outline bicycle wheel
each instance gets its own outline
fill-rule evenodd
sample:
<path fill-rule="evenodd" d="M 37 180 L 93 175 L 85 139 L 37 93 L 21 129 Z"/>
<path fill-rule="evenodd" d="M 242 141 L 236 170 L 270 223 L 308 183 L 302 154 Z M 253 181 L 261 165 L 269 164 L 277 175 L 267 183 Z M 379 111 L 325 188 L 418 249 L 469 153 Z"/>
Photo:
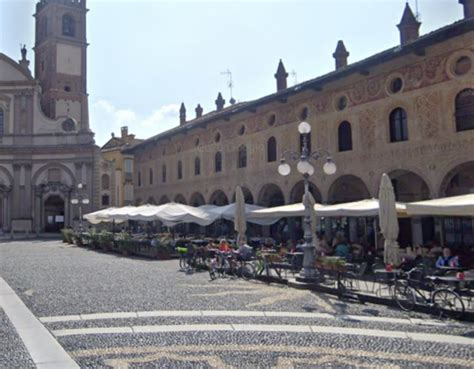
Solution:
<path fill-rule="evenodd" d="M 248 262 L 244 262 L 240 269 L 240 273 L 243 279 L 247 280 L 255 278 L 256 272 L 255 266 L 252 263 Z"/>
<path fill-rule="evenodd" d="M 436 290 L 433 294 L 432 301 L 435 307 L 439 310 L 440 314 L 450 318 L 458 319 L 462 317 L 464 313 L 465 309 L 464 303 L 459 295 L 455 292 L 446 288 Z"/>
<path fill-rule="evenodd" d="M 394 288 L 394 296 L 397 303 L 400 308 L 405 311 L 412 311 L 416 304 L 416 294 L 415 290 L 406 283 L 396 282 Z"/>

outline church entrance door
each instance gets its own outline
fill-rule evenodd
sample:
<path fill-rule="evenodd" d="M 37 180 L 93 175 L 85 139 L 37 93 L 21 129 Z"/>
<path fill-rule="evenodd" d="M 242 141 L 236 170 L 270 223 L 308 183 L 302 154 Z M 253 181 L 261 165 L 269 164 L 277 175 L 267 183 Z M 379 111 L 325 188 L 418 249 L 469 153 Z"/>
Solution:
<path fill-rule="evenodd" d="M 48 198 L 45 202 L 44 206 L 45 232 L 58 232 L 64 227 L 65 215 L 65 207 L 64 200 L 60 196 L 54 195 Z"/>

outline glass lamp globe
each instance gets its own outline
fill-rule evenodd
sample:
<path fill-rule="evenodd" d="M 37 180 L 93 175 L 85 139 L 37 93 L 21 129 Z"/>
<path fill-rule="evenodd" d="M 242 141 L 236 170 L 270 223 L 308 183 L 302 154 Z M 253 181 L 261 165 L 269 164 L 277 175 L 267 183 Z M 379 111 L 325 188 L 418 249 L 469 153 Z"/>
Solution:
<path fill-rule="evenodd" d="M 278 171 L 280 175 L 285 176 L 289 175 L 291 171 L 291 168 L 289 164 L 282 162 L 278 167 Z"/>
<path fill-rule="evenodd" d="M 302 174 L 306 174 L 311 175 L 313 172 L 314 174 L 314 167 L 307 161 L 303 160 L 298 162 L 297 167 L 298 172 Z"/>
<path fill-rule="evenodd" d="M 300 134 L 307 134 L 311 132 L 311 127 L 309 123 L 305 122 L 301 122 L 298 126 L 298 130 Z"/>
<path fill-rule="evenodd" d="M 332 175 L 336 173 L 337 169 L 336 164 L 330 159 L 329 158 L 325 164 L 324 163 L 323 169 L 324 173 L 328 175 Z"/>

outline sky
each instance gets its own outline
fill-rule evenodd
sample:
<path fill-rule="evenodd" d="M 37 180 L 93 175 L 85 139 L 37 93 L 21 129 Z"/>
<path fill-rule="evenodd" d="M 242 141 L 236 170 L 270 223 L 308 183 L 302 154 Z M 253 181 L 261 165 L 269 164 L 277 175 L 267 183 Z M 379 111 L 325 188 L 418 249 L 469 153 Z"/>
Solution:
<path fill-rule="evenodd" d="M 112 132 L 119 134 L 121 126 L 125 125 L 139 138 L 146 138 L 179 125 L 178 110 L 182 101 L 186 104 L 188 120 L 195 117 L 195 107 L 200 103 L 205 113 L 215 109 L 214 101 L 220 91 L 228 102 L 230 98 L 227 70 L 231 70 L 233 82 L 233 97 L 238 101 L 248 101 L 276 92 L 274 75 L 280 58 L 289 72 L 288 86 L 334 71 L 334 60 L 332 56 L 338 40 L 343 40 L 350 54 L 349 64 L 399 44 L 399 33 L 396 26 L 400 21 L 406 0 L 270 0 L 251 1 L 211 0 L 207 1 L 191 0 L 88 0 L 88 83 L 90 122 L 98 145 L 104 145 Z M 35 0 L 0 0 L 0 51 L 16 60 L 20 58 L 20 43 L 27 45 L 33 71 L 34 20 Z M 418 0 L 422 35 L 463 18 L 463 11 L 457 0 Z M 416 11 L 416 0 L 409 0 L 412 10 Z"/>

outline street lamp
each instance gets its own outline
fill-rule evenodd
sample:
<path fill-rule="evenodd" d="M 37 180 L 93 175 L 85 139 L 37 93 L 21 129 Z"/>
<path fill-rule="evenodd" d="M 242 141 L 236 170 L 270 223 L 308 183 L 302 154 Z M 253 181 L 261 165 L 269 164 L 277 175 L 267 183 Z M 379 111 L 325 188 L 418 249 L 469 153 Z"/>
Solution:
<path fill-rule="evenodd" d="M 85 195 L 83 191 L 83 190 L 85 186 L 81 183 L 80 182 L 77 186 L 78 192 L 77 190 L 76 196 L 77 194 L 77 198 L 75 198 L 71 199 L 71 204 L 75 205 L 79 205 L 79 230 L 82 234 L 83 229 L 82 220 L 82 204 L 86 205 L 89 204 L 89 199 L 84 197 Z"/>
<path fill-rule="evenodd" d="M 304 222 L 304 244 L 303 248 L 304 252 L 303 268 L 298 279 L 301 281 L 313 281 L 316 277 L 316 270 L 314 264 L 314 251 L 315 247 L 313 243 L 313 237 L 311 229 L 311 211 L 315 211 L 311 207 L 309 200 L 309 177 L 314 174 L 314 168 L 310 161 L 313 160 L 315 161 L 326 156 L 326 161 L 323 167 L 324 174 L 331 175 L 336 173 L 337 168 L 331 157 L 330 153 L 326 150 L 317 150 L 313 152 L 309 152 L 308 144 L 308 140 L 311 130 L 311 126 L 306 122 L 301 122 L 298 127 L 298 131 L 302 136 L 302 148 L 301 153 L 293 151 L 285 151 L 282 156 L 278 169 L 279 175 L 286 176 L 290 174 L 291 168 L 287 161 L 297 161 L 297 171 L 303 175 L 304 181 L 304 207 L 305 211 Z"/>

